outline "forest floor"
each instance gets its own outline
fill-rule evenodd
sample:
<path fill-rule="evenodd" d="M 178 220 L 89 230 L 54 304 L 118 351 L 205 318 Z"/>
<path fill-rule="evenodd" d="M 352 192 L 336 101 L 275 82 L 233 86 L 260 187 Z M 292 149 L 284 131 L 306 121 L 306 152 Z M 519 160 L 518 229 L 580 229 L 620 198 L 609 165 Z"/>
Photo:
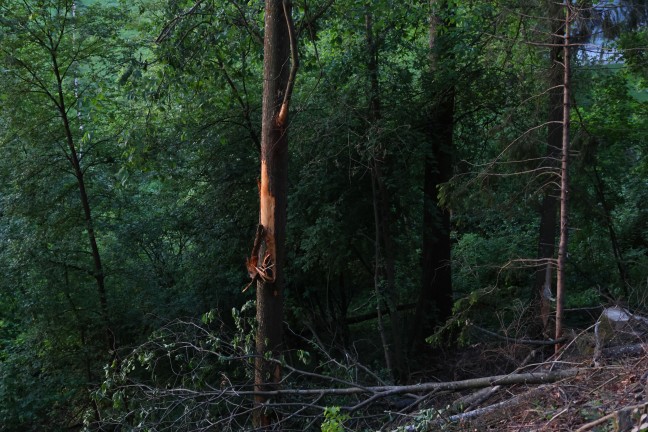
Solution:
<path fill-rule="evenodd" d="M 428 412 L 429 421 L 423 421 L 425 409 L 415 416 L 419 421 L 400 422 L 401 426 L 410 425 L 398 430 L 459 431 L 512 431 L 521 432 L 544 431 L 597 432 L 608 431 L 623 432 L 648 431 L 648 353 L 637 356 L 608 360 L 597 366 L 593 366 L 591 356 L 578 358 L 572 356 L 569 361 L 549 362 L 537 366 L 535 370 L 572 369 L 579 371 L 575 376 L 551 383 L 536 385 L 518 385 L 491 389 L 488 399 L 468 409 L 449 411 L 445 415 L 437 409 Z M 456 401 L 456 393 L 451 397 Z M 489 393 L 487 388 L 481 392 Z M 449 406 L 453 403 L 448 398 Z"/>
<path fill-rule="evenodd" d="M 641 358 L 627 359 L 597 367 L 585 368 L 576 376 L 556 383 L 543 386 L 541 392 L 534 392 L 535 388 L 508 389 L 522 395 L 526 391 L 532 394 L 517 406 L 487 415 L 479 420 L 480 426 L 474 430 L 520 431 L 575 431 L 579 430 L 600 431 L 629 431 L 636 427 L 639 432 L 642 417 L 647 407 L 646 381 L 648 368 L 648 355 Z M 599 420 L 601 424 L 593 424 Z"/>

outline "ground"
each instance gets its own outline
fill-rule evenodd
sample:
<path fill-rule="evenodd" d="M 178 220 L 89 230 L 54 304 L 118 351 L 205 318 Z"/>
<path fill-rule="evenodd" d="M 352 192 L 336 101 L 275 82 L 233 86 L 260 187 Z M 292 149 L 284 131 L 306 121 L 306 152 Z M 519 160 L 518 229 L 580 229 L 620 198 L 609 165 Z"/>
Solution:
<path fill-rule="evenodd" d="M 460 417 L 466 413 L 459 410 L 440 410 L 441 415 L 446 421 L 439 420 L 438 409 L 440 398 L 435 403 L 436 408 L 422 411 L 398 422 L 403 430 L 490 431 L 513 431 L 520 432 L 543 431 L 616 431 L 621 432 L 648 431 L 648 355 L 610 359 L 596 366 L 592 365 L 591 357 L 583 356 L 579 358 L 573 357 L 568 360 L 550 361 L 532 367 L 539 372 L 560 369 L 578 369 L 578 375 L 551 384 L 503 386 L 478 406 L 471 407 L 467 412 L 478 414 L 480 409 L 485 409 L 485 413 L 467 420 Z M 461 395 L 456 394 L 446 395 L 448 406 Z M 477 391 L 461 392 L 463 396 Z M 592 423 L 600 419 L 598 424 Z"/>

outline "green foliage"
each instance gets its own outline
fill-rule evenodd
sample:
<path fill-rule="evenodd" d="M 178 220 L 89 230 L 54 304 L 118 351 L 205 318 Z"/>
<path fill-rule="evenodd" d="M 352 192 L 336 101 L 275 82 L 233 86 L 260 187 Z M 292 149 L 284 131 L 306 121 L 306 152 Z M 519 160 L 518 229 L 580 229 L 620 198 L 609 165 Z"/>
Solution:
<path fill-rule="evenodd" d="M 321 432 L 343 432 L 346 430 L 342 424 L 349 419 L 349 415 L 341 412 L 340 407 L 326 407 L 324 411 L 324 420 L 321 425 Z"/>
<path fill-rule="evenodd" d="M 154 429 L 165 416 L 176 419 L 189 412 L 183 431 L 226 413 L 226 405 L 193 398 L 167 412 L 161 408 L 177 400 L 172 390 L 181 386 L 200 392 L 222 382 L 252 380 L 255 343 L 254 288 L 240 292 L 249 281 L 243 266 L 258 222 L 258 156 L 263 57 L 263 2 L 165 1 L 0 0 L 0 149 L 0 269 L 0 431 L 62 429 L 82 424 L 99 429 L 96 416 Z M 429 118 L 445 90 L 455 87 L 454 179 L 439 188 L 440 203 L 452 213 L 452 264 L 456 313 L 444 328 L 456 336 L 472 322 L 495 327 L 518 321 L 531 306 L 541 200 L 554 175 L 538 171 L 547 143 L 547 48 L 525 44 L 548 32 L 541 3 L 523 5 L 509 1 L 447 2 L 450 7 L 437 10 L 443 22 L 434 47 L 441 54 L 434 70 L 429 63 L 429 6 L 426 2 L 396 1 L 319 0 L 293 3 L 301 58 L 289 128 L 290 184 L 286 286 L 287 362 L 351 381 L 364 375 L 357 361 L 382 367 L 384 361 L 374 321 L 349 322 L 375 312 L 374 213 L 370 163 L 378 159 L 383 167 L 397 296 L 405 304 L 416 302 L 420 293 L 424 153 L 429 146 Z M 577 55 L 574 64 L 573 157 L 567 306 L 580 307 L 600 304 L 602 295 L 625 296 L 632 305 L 645 304 L 648 262 L 647 159 L 646 29 L 631 23 L 614 27 L 613 56 Z M 107 352 L 83 212 L 61 114 L 61 99 L 70 120 L 71 135 L 78 148 L 103 261 L 114 348 Z M 369 121 L 370 86 L 365 28 L 367 13 L 372 14 L 377 53 L 381 119 Z M 334 407 L 326 410 L 322 430 L 343 430 L 349 416 Z M 347 369 L 334 367 L 332 359 L 350 359 Z M 58 80 L 52 62 L 53 55 L 63 75 Z M 145 384 L 161 394 L 145 393 Z M 234 311 L 222 318 L 216 310 Z M 622 281 L 619 264 L 627 271 Z"/>

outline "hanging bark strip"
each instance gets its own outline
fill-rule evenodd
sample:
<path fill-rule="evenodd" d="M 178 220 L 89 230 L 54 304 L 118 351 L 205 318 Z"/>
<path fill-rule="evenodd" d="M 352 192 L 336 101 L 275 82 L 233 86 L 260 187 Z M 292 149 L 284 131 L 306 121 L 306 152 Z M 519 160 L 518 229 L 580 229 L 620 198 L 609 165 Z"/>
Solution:
<path fill-rule="evenodd" d="M 291 6 L 288 0 L 267 0 L 265 10 L 264 58 L 261 157 L 261 177 L 259 185 L 260 205 L 259 224 L 251 256 L 246 263 L 252 283 L 257 282 L 256 300 L 257 320 L 256 351 L 258 355 L 255 361 L 255 391 L 278 390 L 282 374 L 281 363 L 269 361 L 280 356 L 282 341 L 283 302 L 285 239 L 286 230 L 288 145 L 287 133 L 289 106 L 298 66 L 296 35 L 291 15 Z M 269 399 L 264 394 L 257 394 L 254 398 L 255 408 L 253 418 L 256 428 L 266 428 L 275 421 L 274 415 L 263 407 Z M 285 66 L 291 64 L 290 70 Z"/>
<path fill-rule="evenodd" d="M 563 119 L 562 142 L 561 179 L 560 218 L 560 235 L 557 264 L 556 314 L 556 326 L 555 339 L 558 340 L 562 338 L 563 329 L 564 311 L 565 269 L 568 235 L 568 212 L 569 184 L 568 177 L 570 118 L 570 96 L 569 92 L 570 64 L 569 50 L 570 36 L 569 30 L 571 17 L 570 14 L 570 1 L 565 2 L 565 25 L 564 48 L 563 60 L 564 64 L 563 87 Z M 559 343 L 556 347 L 556 353 L 563 346 Z"/>

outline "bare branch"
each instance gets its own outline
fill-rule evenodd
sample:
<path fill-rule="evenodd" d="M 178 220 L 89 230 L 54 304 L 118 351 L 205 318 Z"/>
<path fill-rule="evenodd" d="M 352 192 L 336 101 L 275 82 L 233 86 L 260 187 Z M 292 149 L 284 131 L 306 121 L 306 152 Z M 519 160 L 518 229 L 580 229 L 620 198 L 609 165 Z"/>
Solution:
<path fill-rule="evenodd" d="M 268 397 L 276 397 L 292 395 L 302 396 L 323 395 L 349 395 L 369 393 L 379 394 L 383 397 L 398 394 L 450 390 L 455 391 L 467 389 L 499 385 L 530 384 L 543 384 L 553 382 L 578 375 L 583 370 L 577 369 L 568 369 L 554 372 L 535 372 L 507 375 L 501 375 L 448 382 L 430 382 L 411 385 L 395 386 L 354 387 L 342 388 L 296 389 L 288 389 L 268 391 L 241 391 L 235 394 L 240 395 L 260 395 Z M 223 394 L 229 394 L 230 391 L 224 391 Z"/>
<path fill-rule="evenodd" d="M 471 326 L 480 331 L 484 333 L 502 340 L 509 342 L 518 344 L 535 345 L 554 345 L 559 344 L 564 342 L 568 339 L 564 337 L 558 340 L 540 340 L 520 339 L 504 336 L 481 327 L 471 323 Z"/>
<path fill-rule="evenodd" d="M 291 67 L 287 85 L 285 90 L 284 97 L 276 122 L 279 127 L 284 127 L 288 116 L 289 105 L 299 64 L 298 49 L 295 29 L 291 14 L 289 0 L 283 0 L 283 8 L 287 26 L 290 41 L 291 63 Z"/>
<path fill-rule="evenodd" d="M 180 20 L 181 20 L 187 16 L 194 14 L 203 1 L 204 0 L 197 0 L 195 4 L 188 10 L 178 15 L 171 20 L 163 29 L 160 34 L 156 39 L 155 42 L 159 44 L 165 40 L 171 33 Z"/>

